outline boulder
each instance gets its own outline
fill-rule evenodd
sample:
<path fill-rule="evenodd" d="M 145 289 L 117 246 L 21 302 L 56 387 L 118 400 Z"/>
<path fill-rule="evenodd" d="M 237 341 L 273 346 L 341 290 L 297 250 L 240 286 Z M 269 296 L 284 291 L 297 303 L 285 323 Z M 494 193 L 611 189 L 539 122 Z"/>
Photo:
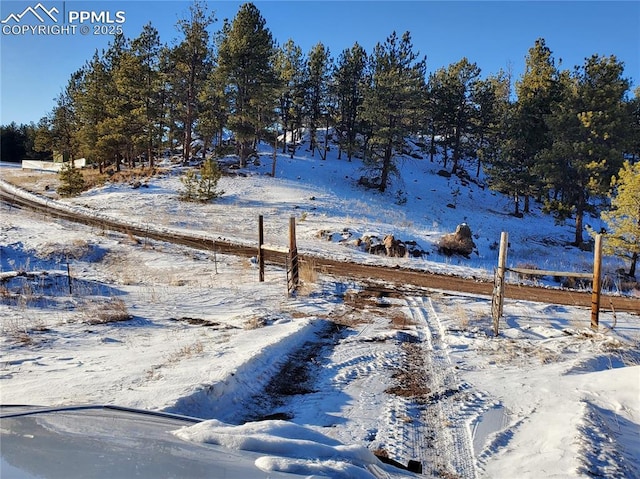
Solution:
<path fill-rule="evenodd" d="M 407 249 L 403 242 L 396 240 L 392 234 L 389 234 L 384 237 L 383 243 L 385 247 L 386 255 L 390 257 L 403 257 L 407 255 Z"/>
<path fill-rule="evenodd" d="M 473 241 L 471 229 L 466 223 L 458 225 L 455 232 L 450 234 L 444 235 L 441 239 L 438 245 L 439 252 L 449 256 L 458 254 L 468 258 L 471 253 L 475 250 L 476 246 Z"/>

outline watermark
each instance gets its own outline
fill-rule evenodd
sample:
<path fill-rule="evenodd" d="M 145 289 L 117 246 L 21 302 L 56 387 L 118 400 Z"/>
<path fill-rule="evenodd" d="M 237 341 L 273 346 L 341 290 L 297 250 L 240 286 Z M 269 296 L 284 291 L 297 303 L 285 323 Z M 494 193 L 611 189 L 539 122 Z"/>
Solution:
<path fill-rule="evenodd" d="M 122 10 L 114 11 L 110 10 L 74 9 L 67 9 L 66 2 L 50 3 L 44 4 L 40 2 L 34 5 L 29 5 L 21 10 L 8 13 L 0 21 L 2 35 L 13 36 L 29 36 L 92 35 L 114 35 L 123 32 L 123 25 L 126 21 L 126 12 Z"/>

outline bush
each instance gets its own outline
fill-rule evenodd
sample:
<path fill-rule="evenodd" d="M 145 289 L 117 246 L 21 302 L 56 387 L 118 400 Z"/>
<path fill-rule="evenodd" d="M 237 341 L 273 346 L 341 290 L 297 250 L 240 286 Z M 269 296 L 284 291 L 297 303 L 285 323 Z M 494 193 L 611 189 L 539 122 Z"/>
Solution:
<path fill-rule="evenodd" d="M 187 201 L 200 201 L 205 202 L 220 196 L 225 192 L 217 190 L 217 186 L 222 174 L 222 173 L 216 161 L 210 159 L 205 161 L 199 172 L 192 169 L 188 170 L 180 179 L 185 188 L 180 192 L 180 199 Z"/>
<path fill-rule="evenodd" d="M 58 194 L 63 197 L 70 197 L 79 195 L 85 188 L 85 183 L 84 178 L 80 170 L 75 168 L 74 167 L 72 162 L 64 163 L 59 173 L 60 185 L 57 190 Z"/>
<path fill-rule="evenodd" d="M 198 176 L 195 170 L 189 169 L 186 173 L 181 176 L 180 180 L 185 188 L 180 191 L 180 199 L 187 201 L 195 201 L 197 197 L 198 181 L 199 181 Z"/>
<path fill-rule="evenodd" d="M 198 187 L 198 198 L 202 201 L 207 201 L 218 197 L 222 195 L 223 191 L 217 191 L 217 186 L 222 174 L 217 162 L 210 159 L 203 164 L 200 174 L 200 179 Z"/>

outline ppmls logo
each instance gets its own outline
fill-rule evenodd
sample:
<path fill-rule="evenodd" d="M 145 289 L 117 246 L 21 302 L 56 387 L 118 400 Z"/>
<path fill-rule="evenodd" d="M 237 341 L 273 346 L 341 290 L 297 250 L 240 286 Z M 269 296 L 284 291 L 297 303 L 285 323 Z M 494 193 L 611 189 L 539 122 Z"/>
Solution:
<path fill-rule="evenodd" d="M 85 35 L 112 35 L 123 32 L 121 26 L 125 21 L 125 11 L 112 12 L 108 11 L 80 10 L 66 10 L 65 2 L 61 2 L 62 15 L 57 7 L 46 8 L 42 3 L 38 3 L 34 6 L 29 6 L 20 12 L 12 12 L 0 21 L 3 35 L 74 35 L 78 33 Z"/>
<path fill-rule="evenodd" d="M 22 13 L 18 14 L 13 13 L 9 14 L 6 18 L 1 21 L 2 24 L 6 24 L 12 22 L 21 23 L 23 18 L 29 14 L 37 19 L 40 23 L 44 23 L 46 17 L 57 23 L 57 18 L 55 15 L 59 14 L 59 10 L 55 7 L 48 10 L 39 2 L 35 7 L 28 6 Z"/>

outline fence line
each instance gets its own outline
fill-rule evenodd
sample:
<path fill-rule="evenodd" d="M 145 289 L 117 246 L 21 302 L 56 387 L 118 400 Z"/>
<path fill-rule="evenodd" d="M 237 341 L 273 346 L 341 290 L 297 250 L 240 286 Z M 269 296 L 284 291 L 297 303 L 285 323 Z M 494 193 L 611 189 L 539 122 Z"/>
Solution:
<path fill-rule="evenodd" d="M 295 218 L 291 217 L 289 223 L 289 246 L 284 248 L 276 246 L 265 245 L 264 240 L 264 223 L 263 216 L 259 214 L 258 225 L 258 258 L 259 282 L 264 282 L 265 260 L 264 256 L 266 251 L 286 254 L 285 264 L 287 287 L 287 295 L 292 293 L 299 287 L 299 265 L 295 226 Z"/>
<path fill-rule="evenodd" d="M 584 273 L 560 271 L 552 271 L 523 268 L 507 268 L 506 263 L 508 240 L 508 232 L 502 232 L 501 236 L 498 265 L 494 278 L 494 286 L 492 298 L 492 318 L 494 335 L 497 336 L 499 332 L 499 322 L 503 312 L 503 307 L 505 292 L 505 275 L 507 271 L 533 276 L 546 276 L 563 277 L 586 278 L 592 280 L 591 323 L 591 328 L 597 331 L 599 324 L 599 314 L 601 294 L 601 275 L 602 253 L 602 235 L 598 234 L 595 238 L 594 257 L 594 265 L 592 273 Z"/>

